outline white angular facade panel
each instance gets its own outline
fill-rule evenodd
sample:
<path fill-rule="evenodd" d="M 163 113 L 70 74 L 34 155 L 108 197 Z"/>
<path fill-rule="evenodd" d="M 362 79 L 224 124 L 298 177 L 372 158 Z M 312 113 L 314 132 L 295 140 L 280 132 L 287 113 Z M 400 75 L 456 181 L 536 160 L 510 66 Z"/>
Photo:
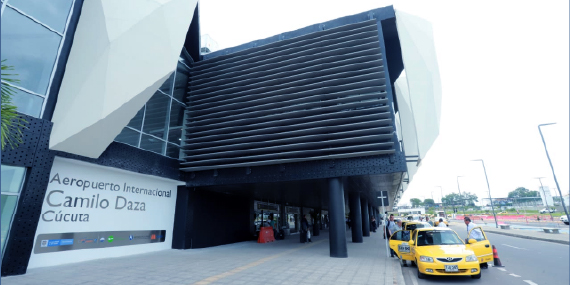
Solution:
<path fill-rule="evenodd" d="M 152 96 L 176 68 L 178 58 L 183 46 L 198 0 L 91 0 L 84 2 L 52 120 L 54 124 L 50 139 L 50 149 L 63 151 L 92 158 L 97 158 Z"/>
<path fill-rule="evenodd" d="M 441 84 L 431 24 L 426 20 L 396 10 L 396 24 L 401 47 L 403 61 L 406 74 L 409 97 L 409 105 L 415 125 L 417 140 L 417 153 L 422 160 L 431 147 L 439 134 L 441 107 Z M 409 145 L 411 142 L 407 141 L 404 134 L 404 143 Z M 411 150 L 407 146 L 405 150 Z M 402 123 L 405 119 L 402 116 Z"/>
<path fill-rule="evenodd" d="M 403 146 L 406 156 L 418 156 L 418 140 L 416 128 L 416 122 L 410 106 L 410 99 L 408 89 L 408 84 L 406 76 L 403 74 L 395 81 L 395 93 L 398 103 L 401 128 L 401 133 L 403 142 Z M 418 169 L 417 162 L 408 162 L 407 164 L 409 179 L 410 183 Z M 407 184 L 405 184 L 405 188 L 407 188 Z"/>

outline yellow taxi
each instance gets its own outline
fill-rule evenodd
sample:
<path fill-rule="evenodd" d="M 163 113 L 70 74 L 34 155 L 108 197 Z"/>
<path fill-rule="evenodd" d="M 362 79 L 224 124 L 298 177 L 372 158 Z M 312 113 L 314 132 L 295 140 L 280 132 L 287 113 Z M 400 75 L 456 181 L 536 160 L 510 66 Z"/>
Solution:
<path fill-rule="evenodd" d="M 414 221 L 403 221 L 402 224 L 402 229 L 404 230 L 408 230 L 412 231 L 418 228 L 422 228 L 433 227 L 433 226 L 426 222 Z"/>
<path fill-rule="evenodd" d="M 470 276 L 478 280 L 481 276 L 481 268 L 480 264 L 492 260 L 492 249 L 483 231 L 480 227 L 474 228 L 476 235 L 479 239 L 469 239 L 467 244 L 458 236 L 456 232 L 448 228 L 439 228 L 428 227 L 424 228 L 418 228 L 412 231 L 408 230 L 397 231 L 393 234 L 389 243 L 391 249 L 395 251 L 400 261 L 401 266 L 407 266 L 407 261 L 411 261 L 412 265 L 416 265 L 418 270 L 417 273 L 420 280 L 426 275 L 445 276 L 453 276 L 457 275 Z"/>

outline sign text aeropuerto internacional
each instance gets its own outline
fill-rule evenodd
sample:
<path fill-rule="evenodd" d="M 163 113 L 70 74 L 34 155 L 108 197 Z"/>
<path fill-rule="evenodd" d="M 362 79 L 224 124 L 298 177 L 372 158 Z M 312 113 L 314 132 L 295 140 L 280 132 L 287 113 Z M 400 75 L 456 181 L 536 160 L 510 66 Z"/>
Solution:
<path fill-rule="evenodd" d="M 95 190 L 107 190 L 115 192 L 123 192 L 170 198 L 172 190 L 149 189 L 132 186 L 128 186 L 125 182 L 122 188 L 118 183 L 95 182 L 79 179 L 64 177 L 62 180 L 57 172 L 49 183 L 57 183 L 62 185 L 79 187 L 83 191 L 92 189 Z M 108 199 L 100 199 L 100 194 L 95 194 L 91 197 L 71 196 L 65 196 L 64 190 L 50 190 L 46 196 L 46 203 L 51 207 L 102 209 L 107 209 L 110 204 Z M 48 222 L 56 221 L 57 222 L 89 222 L 89 214 L 65 213 L 61 210 L 57 213 L 53 210 L 48 210 L 42 214 L 42 220 Z M 114 207 L 115 210 L 146 211 L 146 206 L 145 202 L 135 201 L 131 201 L 122 196 L 116 196 Z"/>

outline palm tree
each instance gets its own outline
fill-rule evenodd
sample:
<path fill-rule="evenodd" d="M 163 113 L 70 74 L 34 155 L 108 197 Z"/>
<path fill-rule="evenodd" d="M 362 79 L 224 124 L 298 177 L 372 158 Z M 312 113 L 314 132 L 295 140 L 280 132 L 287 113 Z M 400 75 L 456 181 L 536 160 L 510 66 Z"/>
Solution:
<path fill-rule="evenodd" d="M 28 128 L 23 124 L 28 122 L 17 113 L 17 107 L 12 102 L 12 97 L 15 93 L 14 88 L 10 83 L 18 83 L 19 79 L 12 78 L 18 74 L 5 73 L 5 72 L 14 70 L 13 66 L 9 66 L 5 65 L 6 58 L 1 61 L 1 79 L 2 77 L 1 86 L 1 148 L 3 151 L 8 143 L 12 149 L 16 148 L 19 144 L 23 142 L 22 138 L 23 134 L 21 129 Z"/>

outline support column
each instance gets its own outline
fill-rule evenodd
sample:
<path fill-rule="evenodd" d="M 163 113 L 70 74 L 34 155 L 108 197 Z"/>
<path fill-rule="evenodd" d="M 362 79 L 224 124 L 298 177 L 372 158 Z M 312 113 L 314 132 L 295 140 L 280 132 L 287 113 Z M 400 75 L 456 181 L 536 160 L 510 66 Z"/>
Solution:
<path fill-rule="evenodd" d="M 340 178 L 328 178 L 329 208 L 329 214 L 330 228 L 329 235 L 330 257 L 335 257 L 344 258 L 348 257 L 346 240 L 345 227 L 344 189 Z"/>
<path fill-rule="evenodd" d="M 368 201 L 365 199 L 361 199 L 360 202 L 361 202 L 362 216 L 362 228 L 363 236 L 370 236 L 370 221 L 368 207 Z"/>
<path fill-rule="evenodd" d="M 352 231 L 352 243 L 363 243 L 362 221 L 362 217 L 360 199 L 360 193 L 354 192 L 349 194 L 350 220 L 351 218 L 352 223 L 351 227 Z"/>

